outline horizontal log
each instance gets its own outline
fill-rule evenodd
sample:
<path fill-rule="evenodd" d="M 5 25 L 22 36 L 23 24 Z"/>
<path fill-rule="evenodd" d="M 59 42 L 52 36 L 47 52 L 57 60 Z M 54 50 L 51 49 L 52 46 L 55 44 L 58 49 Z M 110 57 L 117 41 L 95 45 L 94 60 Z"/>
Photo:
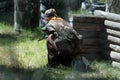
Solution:
<path fill-rule="evenodd" d="M 97 23 L 100 24 L 98 23 L 104 24 L 104 18 L 100 17 L 97 17 L 93 15 L 82 15 L 74 14 L 71 16 L 69 21 L 72 22 L 86 23 Z"/>
<path fill-rule="evenodd" d="M 120 68 L 120 62 L 112 61 L 112 66 L 115 67 Z"/>
<path fill-rule="evenodd" d="M 113 51 L 110 52 L 110 57 L 112 60 L 120 62 L 120 53 Z"/>
<path fill-rule="evenodd" d="M 87 54 L 82 53 L 80 54 L 79 55 L 79 56 L 83 56 L 87 58 L 89 61 L 92 61 L 101 59 L 102 56 L 100 54 L 92 53 L 85 53 Z"/>
<path fill-rule="evenodd" d="M 83 38 L 83 39 L 88 38 L 104 38 L 105 37 L 105 33 L 104 33 L 100 31 L 93 31 L 81 30 L 75 30 L 84 37 Z"/>
<path fill-rule="evenodd" d="M 84 46 L 83 44 L 82 48 L 85 49 L 100 49 L 101 46 L 93 46 L 95 45 L 91 46 Z"/>
<path fill-rule="evenodd" d="M 120 38 L 110 35 L 108 35 L 108 39 L 109 41 L 118 45 L 120 45 Z"/>
<path fill-rule="evenodd" d="M 88 23 L 87 24 L 85 23 L 75 22 L 74 21 L 73 26 L 79 26 L 77 27 L 82 26 L 92 26 L 90 27 L 95 26 L 105 26 L 102 24 Z"/>
<path fill-rule="evenodd" d="M 75 23 L 77 24 L 73 24 L 73 28 L 77 30 L 81 30 L 92 31 L 100 31 L 104 29 L 102 28 L 106 28 L 102 26 L 104 25 L 94 24 L 83 24 Z"/>
<path fill-rule="evenodd" d="M 73 28 L 77 30 L 81 30 L 92 31 L 101 31 L 103 29 L 96 27 L 91 27 L 87 26 L 89 27 L 80 26 L 79 27 L 75 27 Z"/>
<path fill-rule="evenodd" d="M 107 20 L 105 20 L 104 24 L 112 29 L 120 30 L 120 22 L 115 22 Z"/>
<path fill-rule="evenodd" d="M 95 46 L 102 45 L 104 44 L 104 41 L 101 39 L 89 38 L 87 39 L 83 39 L 83 43 L 81 44 L 86 45 L 90 45 L 88 46 L 92 45 L 90 46 L 97 45 Z"/>
<path fill-rule="evenodd" d="M 115 51 L 120 53 L 120 46 L 118 45 L 113 44 L 109 44 L 109 48 Z"/>
<path fill-rule="evenodd" d="M 98 10 L 95 10 L 94 13 L 94 15 L 98 17 L 102 17 L 107 19 L 120 22 L 120 15 L 113 13 L 106 12 Z"/>
<path fill-rule="evenodd" d="M 120 31 L 115 30 L 111 29 L 107 29 L 107 33 L 117 37 L 120 37 Z"/>
<path fill-rule="evenodd" d="M 82 53 L 91 54 L 92 53 L 96 53 L 97 54 L 101 53 L 102 49 L 85 49 L 83 48 L 81 52 Z"/>

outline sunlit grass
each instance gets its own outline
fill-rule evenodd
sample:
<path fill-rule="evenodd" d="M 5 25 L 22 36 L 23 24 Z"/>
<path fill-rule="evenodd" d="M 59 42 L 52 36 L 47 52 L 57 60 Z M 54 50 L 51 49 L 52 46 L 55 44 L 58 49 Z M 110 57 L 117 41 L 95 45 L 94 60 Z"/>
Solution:
<path fill-rule="evenodd" d="M 3 24 L 5 23 L 0 23 L 0 64 L 3 65 L 19 67 L 24 68 L 34 68 L 32 69 L 40 67 L 44 65 L 46 65 L 47 61 L 47 59 L 46 52 L 47 54 L 46 45 L 46 41 L 45 39 L 40 41 L 38 41 L 39 36 L 38 35 L 42 36 L 42 33 L 37 35 L 33 32 L 29 31 L 23 31 L 21 32 L 23 33 L 19 34 L 14 31 L 14 27 L 9 25 Z"/>

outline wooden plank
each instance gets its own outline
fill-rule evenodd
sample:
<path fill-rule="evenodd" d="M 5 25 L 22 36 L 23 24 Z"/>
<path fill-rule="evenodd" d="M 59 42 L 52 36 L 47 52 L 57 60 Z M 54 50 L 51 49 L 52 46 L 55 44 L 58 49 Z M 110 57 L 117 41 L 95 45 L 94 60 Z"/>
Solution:
<path fill-rule="evenodd" d="M 110 57 L 112 60 L 120 62 L 120 53 L 113 51 L 110 52 Z"/>
<path fill-rule="evenodd" d="M 120 38 L 110 35 L 108 35 L 108 39 L 109 41 L 118 45 L 120 45 Z"/>
<path fill-rule="evenodd" d="M 85 22 L 83 23 L 77 22 L 73 22 L 73 26 L 92 26 L 90 27 L 95 26 L 104 26 L 101 24 L 87 23 Z"/>
<path fill-rule="evenodd" d="M 81 30 L 92 31 L 101 31 L 103 29 L 96 27 L 92 27 L 86 26 L 88 27 L 81 26 L 79 27 L 75 27 L 73 28 L 77 30 Z"/>
<path fill-rule="evenodd" d="M 81 30 L 75 30 L 82 35 L 84 39 L 87 38 L 104 38 L 106 33 L 99 31 L 93 31 Z"/>
<path fill-rule="evenodd" d="M 94 45 L 98 46 L 99 45 L 103 45 L 104 43 L 105 42 L 101 39 L 89 38 L 87 39 L 83 39 L 83 45 L 92 45 L 90 46 Z"/>
<path fill-rule="evenodd" d="M 120 22 L 120 15 L 118 14 L 106 12 L 98 10 L 95 10 L 94 13 L 94 15 L 98 17 L 102 17 L 107 19 Z"/>
<path fill-rule="evenodd" d="M 90 61 L 98 60 L 101 59 L 101 54 L 97 53 L 88 53 L 84 54 L 86 53 L 82 53 L 78 55 L 80 56 L 84 56 L 85 57 Z"/>
<path fill-rule="evenodd" d="M 114 36 L 119 37 L 120 37 L 120 31 L 115 30 L 111 29 L 107 29 L 107 33 Z"/>
<path fill-rule="evenodd" d="M 92 53 L 96 53 L 96 54 L 101 52 L 102 48 L 101 47 L 103 46 L 86 46 L 84 45 L 80 48 L 82 48 L 82 51 L 80 52 L 85 53 L 91 54 Z"/>
<path fill-rule="evenodd" d="M 104 22 L 106 26 L 107 26 L 113 29 L 120 30 L 120 23 L 119 22 L 115 22 L 107 20 L 104 21 L 106 22 Z"/>
<path fill-rule="evenodd" d="M 91 46 L 87 46 L 83 45 L 82 48 L 85 49 L 101 49 L 99 48 L 103 46 L 93 46 L 95 45 Z"/>
<path fill-rule="evenodd" d="M 81 52 L 82 53 L 87 53 L 91 54 L 92 53 L 96 53 L 97 54 L 101 52 L 101 49 L 85 49 L 83 48 Z"/>
<path fill-rule="evenodd" d="M 100 17 L 97 17 L 93 15 L 79 15 L 75 14 L 71 16 L 73 17 L 70 18 L 70 21 L 74 22 L 85 23 L 96 23 L 101 24 L 99 23 L 104 24 L 104 18 Z"/>
<path fill-rule="evenodd" d="M 104 26 L 103 28 L 103 25 L 95 24 L 87 24 L 81 23 L 83 24 L 75 23 L 77 24 L 73 24 L 73 28 L 77 30 L 81 30 L 92 31 L 99 31 L 103 30 Z"/>
<path fill-rule="evenodd" d="M 120 53 L 120 46 L 119 45 L 111 44 L 109 45 L 110 49 L 111 49 L 115 51 Z"/>
<path fill-rule="evenodd" d="M 120 62 L 112 61 L 112 66 L 115 67 L 120 68 Z"/>

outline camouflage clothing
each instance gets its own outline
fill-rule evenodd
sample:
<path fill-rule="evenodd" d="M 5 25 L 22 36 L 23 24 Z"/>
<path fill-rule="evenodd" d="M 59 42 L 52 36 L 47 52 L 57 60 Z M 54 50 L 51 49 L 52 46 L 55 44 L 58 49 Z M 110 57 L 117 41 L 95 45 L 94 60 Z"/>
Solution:
<path fill-rule="evenodd" d="M 48 65 L 52 67 L 55 67 L 59 65 L 60 64 L 62 64 L 68 66 L 72 63 L 71 62 L 75 56 L 79 53 L 81 48 L 80 47 L 81 42 L 82 38 L 82 36 L 75 31 L 68 23 L 61 18 L 57 17 L 52 17 L 50 21 L 48 23 L 43 29 L 43 31 L 45 31 L 48 35 L 47 41 L 48 57 Z"/>

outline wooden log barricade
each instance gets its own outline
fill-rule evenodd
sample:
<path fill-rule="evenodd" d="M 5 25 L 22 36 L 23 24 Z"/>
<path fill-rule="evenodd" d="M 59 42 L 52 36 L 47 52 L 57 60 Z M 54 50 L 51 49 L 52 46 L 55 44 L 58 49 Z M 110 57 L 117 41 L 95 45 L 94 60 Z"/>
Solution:
<path fill-rule="evenodd" d="M 104 21 L 104 24 L 106 25 L 106 29 L 107 35 L 108 33 L 107 39 L 110 44 L 109 43 L 110 57 L 112 60 L 112 66 L 120 68 L 120 15 L 112 13 L 110 13 L 102 11 L 96 10 L 94 13 L 94 15 L 98 17 L 99 15 L 99 17 L 103 17 L 107 20 Z"/>
<path fill-rule="evenodd" d="M 81 44 L 82 46 L 82 50 L 81 55 L 87 57 L 87 59 L 91 60 L 100 59 L 102 57 L 102 53 L 104 52 L 103 50 L 105 43 L 104 44 L 105 40 L 104 42 L 105 35 L 104 35 L 106 31 L 105 30 L 104 22 L 104 18 L 101 17 L 89 16 L 78 15 L 75 14 L 71 16 L 70 21 L 70 22 L 75 30 L 83 36 L 83 43 Z"/>

